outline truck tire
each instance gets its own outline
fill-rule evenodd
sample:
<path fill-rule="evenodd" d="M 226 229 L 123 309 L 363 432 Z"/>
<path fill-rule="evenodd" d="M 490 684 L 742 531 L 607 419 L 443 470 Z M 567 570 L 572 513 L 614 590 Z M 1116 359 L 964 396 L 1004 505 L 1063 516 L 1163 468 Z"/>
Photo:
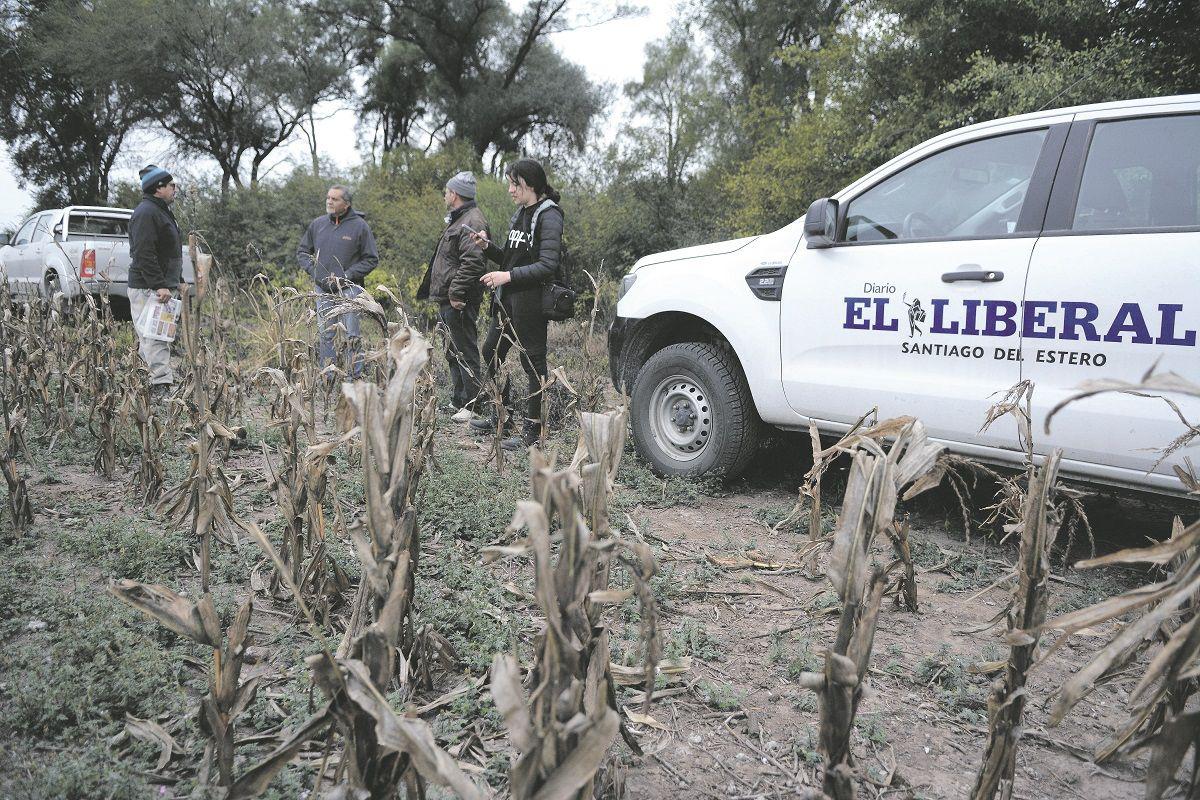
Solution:
<path fill-rule="evenodd" d="M 50 270 L 45 276 L 40 288 L 43 299 L 51 301 L 56 293 L 62 292 L 61 280 L 56 271 Z"/>
<path fill-rule="evenodd" d="M 634 382 L 631 398 L 631 411 L 633 438 L 639 453 L 659 476 L 687 476 L 707 474 L 733 477 L 745 468 L 757 447 L 760 426 L 745 379 L 735 357 L 727 349 L 709 343 L 685 342 L 668 346 L 651 356 L 640 369 Z"/>

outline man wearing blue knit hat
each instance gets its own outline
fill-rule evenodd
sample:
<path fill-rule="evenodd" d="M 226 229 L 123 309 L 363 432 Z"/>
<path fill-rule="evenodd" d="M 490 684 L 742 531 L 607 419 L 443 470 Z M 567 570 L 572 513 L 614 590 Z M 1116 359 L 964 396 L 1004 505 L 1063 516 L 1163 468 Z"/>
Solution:
<path fill-rule="evenodd" d="M 166 303 L 172 298 L 172 289 L 182 282 L 181 233 L 170 207 L 178 190 L 172 175 L 161 167 L 151 164 L 139 171 L 143 197 L 133 213 L 130 223 L 130 252 L 131 262 L 128 275 L 128 294 L 132 317 L 136 321 L 148 304 L 153 302 Z M 148 368 L 152 396 L 160 400 L 170 390 L 174 378 L 170 362 L 170 343 L 139 335 L 139 351 Z"/>

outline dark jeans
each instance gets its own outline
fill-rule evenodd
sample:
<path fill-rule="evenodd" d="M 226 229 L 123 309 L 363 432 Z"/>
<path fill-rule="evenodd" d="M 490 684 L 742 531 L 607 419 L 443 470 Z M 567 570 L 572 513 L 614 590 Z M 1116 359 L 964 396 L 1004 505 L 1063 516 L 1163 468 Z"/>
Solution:
<path fill-rule="evenodd" d="M 446 354 L 453 387 L 452 401 L 457 409 L 475 404 L 481 392 L 482 371 L 478 341 L 477 324 L 480 307 L 479 301 L 470 302 L 461 310 L 456 309 L 448 303 L 441 304 L 437 317 L 447 329 Z"/>
<path fill-rule="evenodd" d="M 526 403 L 525 418 L 538 421 L 541 415 L 542 395 L 541 388 L 542 382 L 547 376 L 547 334 L 548 322 L 539 309 L 531 313 L 514 312 L 509 304 L 494 303 L 492 308 L 493 316 L 483 347 L 483 356 L 490 377 L 495 378 L 511 347 L 519 343 L 521 350 L 520 361 L 528 379 L 529 393 Z M 509 381 L 505 380 L 502 390 L 504 403 L 507 408 L 512 409 Z"/>

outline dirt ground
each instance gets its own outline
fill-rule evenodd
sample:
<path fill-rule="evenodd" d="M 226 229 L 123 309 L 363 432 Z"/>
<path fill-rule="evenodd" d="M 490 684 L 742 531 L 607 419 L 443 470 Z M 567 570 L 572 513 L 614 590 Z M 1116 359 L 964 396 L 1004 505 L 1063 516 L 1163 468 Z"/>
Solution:
<path fill-rule="evenodd" d="M 817 699 L 794 681 L 800 671 L 820 669 L 822 649 L 833 641 L 839 605 L 824 576 L 825 551 L 814 569 L 796 557 L 807 536 L 804 519 L 780 526 L 795 504 L 795 490 L 807 466 L 807 439 L 784 437 L 763 448 L 748 475 L 727 485 L 655 482 L 643 468 L 616 489 L 617 518 L 634 522 L 654 546 L 661 572 L 661 623 L 666 655 L 676 667 L 654 697 L 648 719 L 628 723 L 644 754 L 619 746 L 615 779 L 624 782 L 627 798 L 794 798 L 820 785 Z M 905 507 L 918 574 L 920 609 L 911 614 L 886 597 L 875 640 L 868 691 L 858 713 L 854 746 L 862 797 L 961 798 L 968 796 L 983 751 L 987 721 L 986 697 L 992 676 L 976 673 L 979 664 L 1004 660 L 1003 625 L 985 627 L 1005 606 L 1011 584 L 1003 578 L 1017 551 L 976 529 L 971 543 L 965 542 L 957 499 L 949 490 L 936 490 Z M 1120 756 L 1096 765 L 1090 754 L 1124 719 L 1123 701 L 1138 679 L 1136 667 L 1087 697 L 1059 727 L 1046 727 L 1054 690 L 1104 642 L 1111 626 L 1081 632 L 1034 672 L 1018 758 L 1015 797 L 1111 800 L 1144 796 L 1145 755 Z M 1172 514 L 1194 512 L 1192 505 L 1101 493 L 1085 500 L 1100 553 L 1168 535 Z M 1134 569 L 1081 572 L 1063 566 L 1089 552 L 1082 535 L 1070 557 L 1056 551 L 1051 614 L 1085 606 L 1145 581 L 1145 575 Z M 33 484 L 33 499 L 41 519 L 72 526 L 69 498 L 86 497 L 92 508 L 116 514 L 137 510 L 122 481 L 107 483 L 83 474 L 56 485 Z M 442 417 L 437 451 L 461 453 L 485 472 L 485 449 L 478 439 Z M 476 748 L 455 753 L 481 772 L 503 768 L 509 750 L 495 728 Z M 453 547 L 465 560 L 479 563 L 478 542 L 464 541 L 445 531 L 425 530 L 428 563 L 437 564 Z M 286 606 L 259 599 L 252 633 L 264 643 L 293 623 Z M 508 594 L 487 614 L 516 620 L 526 642 L 536 633 L 538 621 L 534 606 Z M 226 470 L 246 476 L 239 495 L 264 488 L 259 453 L 235 453 Z M 495 586 L 527 585 L 533 571 L 527 562 L 510 561 L 487 566 Z M 262 660 L 242 677 L 261 673 L 266 683 L 297 678 L 297 667 L 277 661 L 265 645 Z M 825 477 L 826 529 L 831 528 L 845 474 L 836 468 Z M 639 689 L 624 689 L 619 697 L 626 713 L 642 711 Z M 528 470 L 523 454 L 508 461 L 510 475 Z M 318 748 L 302 757 L 309 774 L 322 757 Z M 980 486 L 975 507 L 987 506 L 992 488 Z M 879 561 L 891 560 L 890 550 L 877 543 Z M 99 591 L 106 577 L 97 573 L 90 591 Z M 257 512 L 262 520 L 272 515 L 269 501 Z M 262 589 L 264 570 L 249 583 Z M 457 679 L 447 678 L 439 692 L 453 688 Z M 569 451 L 568 433 L 557 444 Z M 179 733 L 195 723 L 179 721 Z"/>
<path fill-rule="evenodd" d="M 650 724 L 630 724 L 645 754 L 622 759 L 629 798 L 791 798 L 820 783 L 815 696 L 790 681 L 788 671 L 819 668 L 822 649 L 834 640 L 839 607 L 824 574 L 825 550 L 813 575 L 797 562 L 796 552 L 806 539 L 805 523 L 773 531 L 772 526 L 794 506 L 800 476 L 812 461 L 805 459 L 806 438 L 784 438 L 763 451 L 747 476 L 691 505 L 637 505 L 627 511 L 655 545 L 660 567 L 669 569 L 678 590 L 664 613 L 665 640 L 687 643 L 691 663 L 652 704 Z M 864 797 L 962 798 L 969 795 L 986 739 L 988 676 L 973 673 L 977 663 L 1006 659 L 1003 623 L 982 631 L 1009 600 L 1011 582 L 1003 579 L 1016 556 L 1016 545 L 990 543 L 979 530 L 970 545 L 964 541 L 958 503 L 949 490 L 939 490 L 909 506 L 910 538 L 918 565 L 919 611 L 911 614 L 886 597 L 876 636 L 869 689 L 858 714 L 855 756 L 866 778 L 859 787 Z M 1053 691 L 1106 640 L 1110 625 L 1075 635 L 1032 676 L 1024 737 L 1019 748 L 1015 797 L 1109 800 L 1144 796 L 1145 757 L 1116 757 L 1099 766 L 1091 761 L 1091 751 L 1125 720 L 1121 701 L 1136 684 L 1136 670 L 1091 694 L 1057 728 L 1046 728 Z M 1154 498 L 1102 493 L 1085 500 L 1100 552 L 1169 534 L 1171 514 L 1189 508 Z M 1063 571 L 1063 553 L 1055 557 L 1051 614 L 1088 605 L 1143 581 L 1138 570 Z M 843 483 L 836 469 L 826 477 L 829 526 Z M 747 556 L 777 568 L 724 567 Z M 640 692 L 626 692 L 627 711 L 641 711 Z M 1070 561 L 1088 556 L 1088 544 L 1079 542 Z M 876 544 L 880 563 L 891 559 L 890 546 Z M 460 447 L 472 451 L 470 437 L 459 435 Z"/>

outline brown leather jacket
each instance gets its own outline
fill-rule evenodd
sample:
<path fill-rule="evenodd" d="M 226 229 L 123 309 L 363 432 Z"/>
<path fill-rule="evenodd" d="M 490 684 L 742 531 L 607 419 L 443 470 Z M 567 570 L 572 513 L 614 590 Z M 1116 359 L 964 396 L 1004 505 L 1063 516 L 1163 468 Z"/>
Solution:
<path fill-rule="evenodd" d="M 487 234 L 490 240 L 490 231 L 486 220 L 479 208 L 472 201 L 451 213 L 451 220 L 443 232 L 438 242 L 425 279 L 428 284 L 428 299 L 440 302 L 455 300 L 478 302 L 482 298 L 483 288 L 479 280 L 488 270 L 486 258 L 483 251 L 463 228 L 467 227 Z"/>

